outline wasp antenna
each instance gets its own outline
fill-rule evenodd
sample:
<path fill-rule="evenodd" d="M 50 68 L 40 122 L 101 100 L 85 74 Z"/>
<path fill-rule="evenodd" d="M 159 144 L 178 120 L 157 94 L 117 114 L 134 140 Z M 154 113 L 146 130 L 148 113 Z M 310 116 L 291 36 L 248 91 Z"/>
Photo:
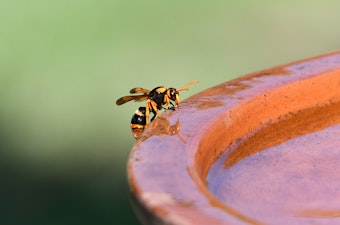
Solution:
<path fill-rule="evenodd" d="M 199 81 L 193 81 L 191 82 L 190 82 L 186 84 L 182 87 L 176 91 L 190 90 L 188 88 L 188 86 L 199 83 Z"/>

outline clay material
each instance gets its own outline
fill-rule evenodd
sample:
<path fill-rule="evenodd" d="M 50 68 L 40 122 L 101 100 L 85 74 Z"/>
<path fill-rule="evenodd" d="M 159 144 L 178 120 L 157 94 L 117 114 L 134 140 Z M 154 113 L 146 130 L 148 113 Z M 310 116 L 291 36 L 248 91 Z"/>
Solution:
<path fill-rule="evenodd" d="M 340 52 L 335 52 L 250 74 L 205 90 L 181 102 L 178 110 L 165 112 L 152 122 L 133 147 L 128 164 L 128 174 L 132 198 L 137 212 L 145 224 L 280 224 L 340 224 Z"/>

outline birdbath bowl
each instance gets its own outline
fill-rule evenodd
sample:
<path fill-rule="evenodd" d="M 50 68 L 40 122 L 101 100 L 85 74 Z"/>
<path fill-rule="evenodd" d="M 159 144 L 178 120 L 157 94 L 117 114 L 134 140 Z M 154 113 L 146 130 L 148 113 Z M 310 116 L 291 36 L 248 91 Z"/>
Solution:
<path fill-rule="evenodd" d="M 134 209 L 144 224 L 182 224 L 186 225 L 221 224 L 340 224 L 340 52 L 332 53 L 268 69 L 241 77 L 207 89 L 182 101 L 177 111 L 167 110 L 149 125 L 132 149 L 128 164 L 128 177 Z"/>

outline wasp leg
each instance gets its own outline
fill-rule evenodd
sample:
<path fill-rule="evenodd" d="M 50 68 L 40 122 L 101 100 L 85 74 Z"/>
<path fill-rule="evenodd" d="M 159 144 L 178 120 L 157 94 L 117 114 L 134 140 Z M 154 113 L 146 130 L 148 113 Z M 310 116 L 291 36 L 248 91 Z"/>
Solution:
<path fill-rule="evenodd" d="M 150 101 L 149 103 L 151 107 L 152 110 L 151 110 L 153 113 L 154 114 L 150 121 L 152 121 L 157 117 L 155 116 L 159 116 L 158 115 L 157 103 L 153 101 Z"/>
<path fill-rule="evenodd" d="M 147 100 L 146 107 L 145 118 L 146 116 L 146 125 L 148 125 L 149 121 L 148 120 L 149 116 L 150 108 L 149 100 Z"/>
<path fill-rule="evenodd" d="M 153 114 L 153 116 L 150 121 L 150 122 L 153 121 L 158 114 L 157 104 L 153 101 L 151 100 L 147 100 L 146 105 L 146 114 L 145 112 L 146 118 L 146 124 L 150 123 L 149 122 L 148 117 L 149 119 L 150 113 L 151 111 Z"/>
<path fill-rule="evenodd" d="M 175 106 L 172 101 L 171 103 L 170 101 L 171 106 L 172 105 L 169 109 L 175 110 L 178 105 L 176 104 Z"/>
<path fill-rule="evenodd" d="M 157 113 L 155 114 L 153 114 L 153 116 L 150 120 L 150 122 L 154 120 L 156 117 Z"/>
<path fill-rule="evenodd" d="M 168 96 L 166 94 L 164 97 L 163 104 L 166 105 L 165 109 L 168 109 L 169 107 L 169 105 L 170 101 Z"/>

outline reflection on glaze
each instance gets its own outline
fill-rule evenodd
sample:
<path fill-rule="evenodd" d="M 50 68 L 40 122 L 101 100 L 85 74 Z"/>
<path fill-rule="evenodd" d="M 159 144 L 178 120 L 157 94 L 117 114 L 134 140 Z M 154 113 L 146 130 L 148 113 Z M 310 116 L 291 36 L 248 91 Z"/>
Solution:
<path fill-rule="evenodd" d="M 184 134 L 180 133 L 180 122 L 178 118 L 176 122 L 176 123 L 172 125 L 171 125 L 169 121 L 166 117 L 162 116 L 159 116 L 158 119 L 149 124 L 148 128 L 148 132 L 144 132 L 144 134 L 140 137 L 141 141 L 144 141 L 152 136 L 156 135 L 157 136 L 172 136 L 176 135 L 179 139 L 179 140 L 185 144 L 186 144 L 186 142 L 182 136 L 182 135 L 188 138 L 192 137 L 191 136 L 183 133 Z"/>

